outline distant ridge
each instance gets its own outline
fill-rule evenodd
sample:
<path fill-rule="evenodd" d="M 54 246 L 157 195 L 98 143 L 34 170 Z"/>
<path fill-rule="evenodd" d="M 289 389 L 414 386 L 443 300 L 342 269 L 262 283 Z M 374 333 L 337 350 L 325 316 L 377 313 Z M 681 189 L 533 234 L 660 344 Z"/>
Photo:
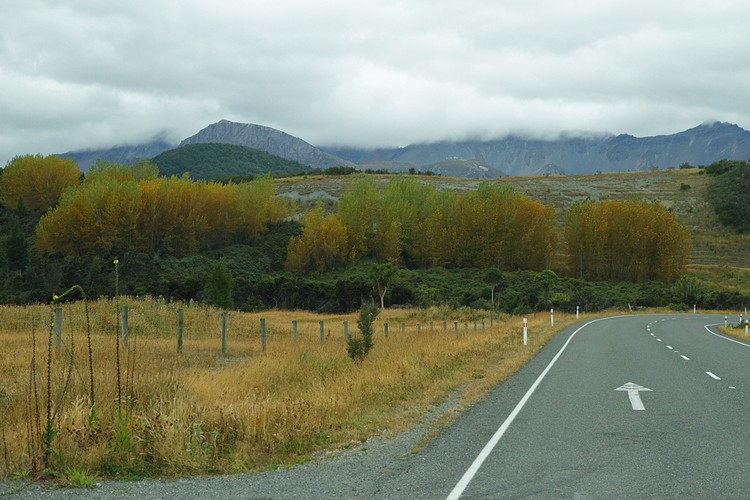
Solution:
<path fill-rule="evenodd" d="M 273 128 L 252 124 L 237 123 L 226 120 L 222 120 L 204 128 L 196 134 L 182 141 L 179 146 L 200 143 L 221 143 L 239 145 L 261 150 L 280 157 L 307 165 L 314 168 L 326 168 L 334 166 L 352 166 L 352 162 L 340 158 L 319 149 L 300 139 Z"/>
<path fill-rule="evenodd" d="M 734 124 L 718 122 L 705 123 L 680 133 L 639 138 L 631 135 L 589 135 L 548 140 L 512 136 L 486 141 L 445 141 L 412 145 L 400 148 L 315 147 L 301 139 L 269 127 L 222 120 L 206 127 L 179 144 L 218 143 L 239 145 L 256 149 L 315 168 L 323 169 L 334 166 L 354 166 L 359 169 L 402 171 L 432 171 L 444 176 L 490 178 L 506 175 L 523 176 L 551 174 L 577 174 L 664 169 L 685 164 L 706 165 L 722 159 L 743 160 L 750 158 L 750 132 Z M 109 149 L 74 151 L 62 155 L 75 159 L 84 172 L 97 158 L 128 164 L 139 159 L 149 159 L 176 146 L 157 140 L 142 145 L 118 146 Z"/>
<path fill-rule="evenodd" d="M 631 135 L 574 137 L 551 140 L 530 139 L 514 136 L 486 141 L 441 142 L 412 145 L 402 148 L 368 150 L 360 148 L 322 148 L 330 153 L 360 164 L 374 163 L 385 164 L 392 162 L 417 166 L 430 165 L 449 159 L 474 160 L 507 174 L 522 176 L 556 173 L 571 174 L 585 173 L 647 170 L 677 166 L 687 163 L 694 165 L 708 164 L 721 159 L 744 160 L 750 158 L 750 133 L 735 124 L 715 122 L 703 124 L 676 134 L 638 138 Z"/>
<path fill-rule="evenodd" d="M 136 161 L 149 159 L 167 150 L 174 148 L 175 144 L 167 142 L 163 140 L 155 140 L 150 142 L 138 145 L 119 145 L 106 149 L 86 149 L 66 152 L 59 156 L 75 160 L 82 172 L 86 172 L 96 160 L 107 160 L 117 163 L 129 165 Z"/>

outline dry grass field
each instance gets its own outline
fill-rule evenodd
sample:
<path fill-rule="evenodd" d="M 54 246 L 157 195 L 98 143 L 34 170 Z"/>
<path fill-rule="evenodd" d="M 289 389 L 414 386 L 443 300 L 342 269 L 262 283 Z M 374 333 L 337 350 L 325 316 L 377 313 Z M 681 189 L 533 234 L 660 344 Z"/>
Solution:
<path fill-rule="evenodd" d="M 346 447 L 377 435 L 390 435 L 417 423 L 425 411 L 454 394 L 460 405 L 469 403 L 524 365 L 558 329 L 574 322 L 576 316 L 556 315 L 554 330 L 546 313 L 529 317 L 530 345 L 523 347 L 521 318 L 505 316 L 492 322 L 469 310 L 386 310 L 375 320 L 375 347 L 360 365 L 347 358 L 342 322 L 348 321 L 350 334 L 356 334 L 356 315 L 324 316 L 303 312 L 229 313 L 227 354 L 221 352 L 221 314 L 210 307 L 121 298 L 118 304 L 107 299 L 89 303 L 94 375 L 94 403 L 92 411 L 84 302 L 63 303 L 62 346 L 48 358 L 51 307 L 42 305 L 23 307 L 0 306 L 0 414 L 0 477 L 49 475 L 77 483 L 80 477 L 135 477 L 247 471 L 294 463 L 321 449 Z M 122 419 L 117 418 L 117 305 L 129 306 L 129 346 L 121 345 L 120 380 Z M 176 353 L 177 308 L 184 308 L 184 342 L 181 354 Z M 261 351 L 260 318 L 265 318 L 268 332 L 265 354 Z M 51 449 L 45 454 L 46 429 L 52 429 Z M 292 340 L 292 320 L 298 321 L 298 340 Z M 52 424 L 47 428 L 48 386 Z M 320 341 L 320 321 L 324 322 L 324 342 Z"/>

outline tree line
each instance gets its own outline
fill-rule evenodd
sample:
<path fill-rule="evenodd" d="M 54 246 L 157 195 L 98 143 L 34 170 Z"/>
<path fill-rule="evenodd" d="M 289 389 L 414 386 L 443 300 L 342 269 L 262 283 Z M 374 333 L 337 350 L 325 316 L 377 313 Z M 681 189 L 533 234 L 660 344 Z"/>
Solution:
<path fill-rule="evenodd" d="M 321 205 L 295 219 L 293 203 L 276 193 L 273 179 L 267 176 L 235 184 L 193 180 L 187 177 L 160 177 L 156 166 L 144 161 L 130 166 L 99 162 L 84 177 L 71 161 L 37 155 L 13 159 L 0 174 L 0 193 L 10 229 L 4 236 L 3 266 L 22 271 L 26 263 L 35 261 L 39 282 L 45 283 L 57 275 L 62 279 L 90 255 L 100 259 L 87 273 L 87 280 L 93 283 L 107 257 L 114 255 L 131 255 L 145 267 L 158 264 L 159 273 L 171 273 L 155 282 L 146 274 L 139 277 L 150 286 L 133 286 L 140 293 L 155 293 L 149 287 L 183 297 L 199 283 L 179 281 L 176 262 L 188 259 L 201 272 L 215 268 L 200 255 L 225 255 L 229 264 L 241 248 L 258 246 L 263 233 L 283 227 L 253 259 L 241 259 L 242 265 L 228 266 L 236 282 L 236 303 L 247 304 L 243 295 L 297 290 L 289 295 L 292 304 L 299 302 L 297 285 L 309 288 L 326 272 L 349 269 L 361 262 L 386 262 L 403 269 L 497 269 L 504 272 L 554 270 L 587 280 L 674 281 L 681 275 L 690 249 L 689 234 L 663 205 L 633 201 L 583 201 L 567 211 L 561 228 L 556 210 L 500 184 L 481 183 L 476 190 L 440 190 L 418 179 L 399 176 L 388 179 L 353 174 L 334 212 L 326 213 Z M 61 275 L 42 271 L 41 258 L 57 262 Z M 426 287 L 403 297 L 431 296 Z M 268 274 L 278 272 L 284 277 L 271 279 Z M 37 216 L 24 218 L 23 211 L 30 211 Z M 29 244 L 34 244 L 39 252 L 30 252 Z M 40 170 L 50 179 L 40 181 Z M 397 286 L 387 293 L 401 294 Z M 33 238 L 25 230 L 36 228 Z M 272 263 L 263 257 L 273 253 Z M 179 260 L 163 261 L 169 255 Z"/>
<path fill-rule="evenodd" d="M 380 187 L 375 179 L 361 176 L 349 186 L 340 199 L 336 213 L 325 215 L 321 206 L 302 216 L 302 233 L 290 240 L 286 267 L 291 271 L 315 270 L 319 272 L 361 259 L 375 258 L 412 268 L 447 267 L 474 268 L 497 268 L 505 271 L 528 270 L 539 271 L 550 267 L 555 254 L 560 248 L 555 209 L 523 195 L 515 193 L 509 187 L 486 183 L 474 191 L 442 191 L 413 179 L 397 178 Z M 571 275 L 592 280 L 673 281 L 681 275 L 689 255 L 690 237 L 688 230 L 676 221 L 670 212 L 661 204 L 635 201 L 608 200 L 597 202 L 589 200 L 574 205 L 566 212 L 562 250 L 567 257 L 567 268 Z"/>
<path fill-rule="evenodd" d="M 104 163 L 93 166 L 82 183 L 65 191 L 56 206 L 42 216 L 36 230 L 36 247 L 43 252 L 67 255 L 94 255 L 104 251 L 124 253 L 131 252 L 163 253 L 180 256 L 194 254 L 208 249 L 224 247 L 233 243 L 246 243 L 262 232 L 266 231 L 270 223 L 277 222 L 290 215 L 293 207 L 287 199 L 276 196 L 273 180 L 270 176 L 259 177 L 250 182 L 238 184 L 224 184 L 206 181 L 195 181 L 187 177 L 159 177 L 156 167 L 146 162 L 129 167 Z"/>
<path fill-rule="evenodd" d="M 302 233 L 290 241 L 286 268 L 292 271 L 315 269 L 319 271 L 364 258 L 377 258 L 394 264 L 410 267 L 495 267 L 506 270 L 526 269 L 539 270 L 548 266 L 555 246 L 555 210 L 505 187 L 487 183 L 481 184 L 475 192 L 440 191 L 432 186 L 411 178 L 395 178 L 380 187 L 374 178 L 363 176 L 351 183 L 340 198 L 336 213 L 326 215 L 320 206 L 301 217 Z"/>

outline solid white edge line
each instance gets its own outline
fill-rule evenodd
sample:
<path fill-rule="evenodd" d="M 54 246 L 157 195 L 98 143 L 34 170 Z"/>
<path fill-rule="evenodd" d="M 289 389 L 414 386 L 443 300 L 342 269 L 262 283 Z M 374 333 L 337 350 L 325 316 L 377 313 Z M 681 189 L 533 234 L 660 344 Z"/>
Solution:
<path fill-rule="evenodd" d="M 709 333 L 721 339 L 735 343 L 746 347 L 750 347 L 750 344 L 730 338 L 724 335 L 716 333 L 710 330 L 709 327 L 716 326 L 722 326 L 724 323 L 717 323 L 715 324 L 704 325 L 704 329 Z"/>
<path fill-rule="evenodd" d="M 721 378 L 709 371 L 704 372 L 712 378 L 716 380 L 721 380 Z"/>
<path fill-rule="evenodd" d="M 573 332 L 562 347 L 539 376 L 481 451 L 448 496 L 446 500 L 455 500 L 459 499 L 461 495 L 478 471 L 481 466 L 525 405 L 531 396 L 544 378 L 578 332 L 587 326 L 593 323 L 605 320 L 627 317 L 632 317 L 632 315 L 620 315 L 604 318 L 599 318 L 588 322 L 581 326 Z"/>

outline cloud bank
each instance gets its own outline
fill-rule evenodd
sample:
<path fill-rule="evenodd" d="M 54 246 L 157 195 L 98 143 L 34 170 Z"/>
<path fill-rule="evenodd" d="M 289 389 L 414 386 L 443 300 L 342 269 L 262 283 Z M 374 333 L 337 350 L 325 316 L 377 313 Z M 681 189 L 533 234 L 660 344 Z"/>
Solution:
<path fill-rule="evenodd" d="M 280 129 L 318 145 L 396 146 L 443 139 L 488 138 L 517 133 L 546 137 L 569 131 L 628 133 L 641 136 L 675 133 L 709 120 L 729 121 L 750 129 L 750 55 L 750 4 L 740 1 L 697 2 L 595 1 L 587 2 L 532 0 L 520 3 L 488 0 L 344 1 L 199 1 L 101 2 L 94 0 L 5 0 L 0 25 L 0 166 L 17 154 L 62 152 L 72 149 L 141 142 L 161 133 L 177 141 L 220 119 L 256 123 Z"/>

